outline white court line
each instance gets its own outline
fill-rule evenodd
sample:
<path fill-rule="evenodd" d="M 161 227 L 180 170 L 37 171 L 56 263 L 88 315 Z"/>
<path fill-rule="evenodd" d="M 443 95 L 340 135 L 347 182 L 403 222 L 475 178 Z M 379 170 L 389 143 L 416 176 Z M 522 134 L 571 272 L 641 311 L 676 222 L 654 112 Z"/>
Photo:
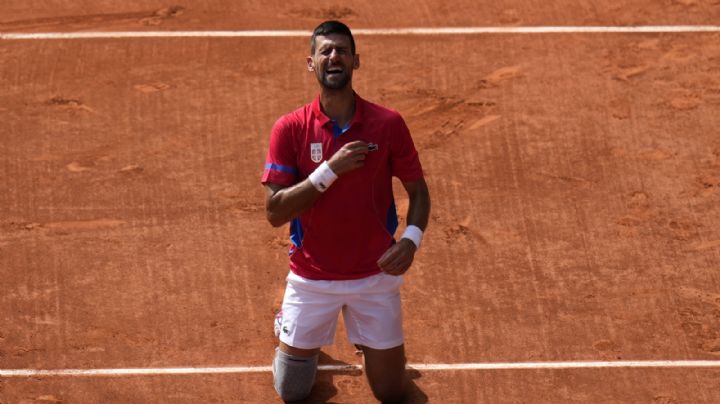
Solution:
<path fill-rule="evenodd" d="M 358 35 L 457 35 L 480 34 L 536 34 L 559 33 L 689 33 L 720 32 L 720 25 L 662 25 L 658 26 L 537 26 L 515 27 L 446 27 L 424 28 L 417 27 L 411 28 L 364 28 L 353 29 L 353 34 Z M 307 37 L 311 35 L 311 31 L 299 30 L 231 30 L 226 31 L 129 31 L 107 32 L 48 32 L 26 33 L 10 32 L 0 33 L 0 40 L 55 39 L 89 39 L 112 38 L 154 38 L 195 37 Z"/>
<path fill-rule="evenodd" d="M 409 364 L 407 368 L 424 371 L 461 370 L 493 370 L 562 369 L 615 368 L 720 368 L 720 360 L 666 360 L 662 361 L 580 361 L 544 362 L 488 363 L 421 364 Z M 126 368 L 104 369 L 59 369 L 49 370 L 27 369 L 14 369 L 0 370 L 0 377 L 31 377 L 54 376 L 117 376 L 218 374 L 259 373 L 271 372 L 271 366 L 254 366 L 236 367 L 229 366 L 225 367 L 185 367 L 163 368 Z M 362 370 L 361 365 L 321 365 L 317 368 L 321 371 L 350 372 Z"/>

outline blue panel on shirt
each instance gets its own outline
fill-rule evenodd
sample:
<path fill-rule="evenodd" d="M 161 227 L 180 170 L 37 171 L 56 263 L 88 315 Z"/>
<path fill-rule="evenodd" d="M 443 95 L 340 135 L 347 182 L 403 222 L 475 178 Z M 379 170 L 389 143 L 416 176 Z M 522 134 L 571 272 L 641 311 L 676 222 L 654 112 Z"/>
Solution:
<path fill-rule="evenodd" d="M 396 207 L 393 199 L 388 210 L 387 215 L 386 224 L 388 232 L 392 235 L 394 235 L 397 229 L 398 225 L 398 219 L 396 211 Z"/>
<path fill-rule="evenodd" d="M 290 250 L 289 254 L 292 254 L 296 248 L 302 247 L 303 232 L 301 223 L 299 218 L 295 218 L 291 221 L 290 228 L 290 239 L 294 247 Z"/>

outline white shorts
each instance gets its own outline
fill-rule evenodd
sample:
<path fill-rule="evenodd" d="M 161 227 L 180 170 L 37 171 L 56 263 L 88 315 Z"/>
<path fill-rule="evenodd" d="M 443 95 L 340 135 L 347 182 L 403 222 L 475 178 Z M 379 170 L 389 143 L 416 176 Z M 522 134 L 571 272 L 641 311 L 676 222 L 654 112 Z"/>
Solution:
<path fill-rule="evenodd" d="M 401 304 L 399 289 L 403 282 L 403 276 L 394 276 L 383 273 L 356 280 L 310 280 L 290 272 L 287 278 L 287 285 L 282 306 L 282 314 L 277 320 L 280 330 L 280 340 L 290 346 L 303 349 L 311 349 L 333 344 L 337 324 L 338 314 L 342 311 L 349 339 L 351 343 L 377 349 L 389 349 L 403 344 L 403 339 Z"/>

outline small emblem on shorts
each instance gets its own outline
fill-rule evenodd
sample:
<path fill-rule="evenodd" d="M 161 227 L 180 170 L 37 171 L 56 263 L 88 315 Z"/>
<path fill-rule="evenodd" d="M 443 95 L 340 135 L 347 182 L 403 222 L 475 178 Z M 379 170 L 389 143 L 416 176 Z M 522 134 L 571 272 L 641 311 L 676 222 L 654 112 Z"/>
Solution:
<path fill-rule="evenodd" d="M 318 163 L 322 161 L 322 143 L 311 143 L 310 145 L 310 149 L 311 159 L 313 162 Z"/>
<path fill-rule="evenodd" d="M 289 334 L 289 331 L 287 327 L 285 326 L 282 327 L 282 332 L 286 334 Z"/>

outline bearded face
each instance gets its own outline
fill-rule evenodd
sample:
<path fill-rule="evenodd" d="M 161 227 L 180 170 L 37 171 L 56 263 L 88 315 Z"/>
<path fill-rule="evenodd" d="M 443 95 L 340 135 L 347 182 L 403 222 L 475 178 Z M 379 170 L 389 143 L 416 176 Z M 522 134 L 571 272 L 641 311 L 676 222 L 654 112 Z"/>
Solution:
<path fill-rule="evenodd" d="M 308 66 L 310 70 L 314 71 L 318 81 L 323 88 L 335 90 L 343 89 L 351 83 L 352 79 L 353 70 L 359 66 L 359 60 L 356 55 L 352 53 L 350 41 L 347 36 L 339 34 L 331 34 L 327 36 L 316 36 L 316 46 L 314 54 L 308 58 Z"/>

